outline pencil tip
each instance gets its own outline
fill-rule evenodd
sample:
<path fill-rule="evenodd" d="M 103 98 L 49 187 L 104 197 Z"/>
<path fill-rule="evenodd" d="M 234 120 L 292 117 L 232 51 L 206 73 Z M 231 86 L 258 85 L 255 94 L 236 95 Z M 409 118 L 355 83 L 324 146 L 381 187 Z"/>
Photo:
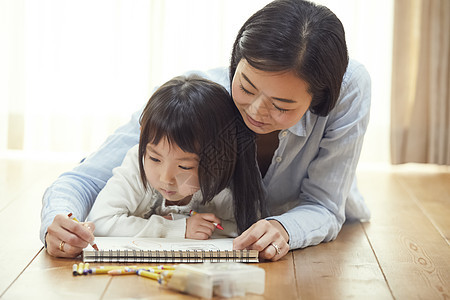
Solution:
<path fill-rule="evenodd" d="M 97 251 L 99 251 L 99 249 L 97 245 L 95 244 L 93 244 L 92 247 Z"/>

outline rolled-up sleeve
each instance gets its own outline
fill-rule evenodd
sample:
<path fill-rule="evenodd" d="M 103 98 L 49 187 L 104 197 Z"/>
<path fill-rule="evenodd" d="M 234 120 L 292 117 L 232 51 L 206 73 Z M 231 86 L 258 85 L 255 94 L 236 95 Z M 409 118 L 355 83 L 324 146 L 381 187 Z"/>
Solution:
<path fill-rule="evenodd" d="M 45 234 L 49 225 L 53 222 L 54 217 L 58 214 L 72 212 L 77 219 L 81 220 L 85 220 L 98 194 L 112 175 L 112 170 L 121 164 L 128 150 L 139 142 L 139 117 L 142 111 L 137 111 L 132 116 L 131 120 L 126 124 L 116 130 L 102 145 L 99 149 L 88 157 L 81 163 L 71 171 L 61 174 L 53 184 L 45 190 L 42 200 L 40 237 L 45 244 Z"/>

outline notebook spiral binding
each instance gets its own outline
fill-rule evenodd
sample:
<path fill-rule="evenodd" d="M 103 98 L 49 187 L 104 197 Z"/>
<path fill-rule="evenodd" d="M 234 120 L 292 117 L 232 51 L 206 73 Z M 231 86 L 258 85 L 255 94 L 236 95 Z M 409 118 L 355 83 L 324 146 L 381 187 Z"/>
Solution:
<path fill-rule="evenodd" d="M 116 262 L 157 263 L 165 262 L 170 263 L 177 263 L 181 262 L 188 263 L 198 263 L 207 261 L 212 262 L 258 262 L 258 251 L 254 250 L 192 250 L 118 250 L 107 250 L 93 251 L 89 253 L 83 253 L 83 262 Z"/>

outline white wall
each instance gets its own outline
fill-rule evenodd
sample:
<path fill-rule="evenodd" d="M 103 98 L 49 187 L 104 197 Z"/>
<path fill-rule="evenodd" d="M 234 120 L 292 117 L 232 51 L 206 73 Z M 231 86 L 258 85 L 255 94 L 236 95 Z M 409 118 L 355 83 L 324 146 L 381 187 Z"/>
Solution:
<path fill-rule="evenodd" d="M 12 148 L 24 153 L 39 155 L 61 153 L 72 153 L 76 156 L 83 155 L 93 150 L 118 126 L 127 121 L 130 115 L 148 100 L 153 87 L 176 75 L 192 69 L 205 69 L 228 64 L 232 44 L 239 28 L 250 15 L 270 1 L 266 0 L 194 0 L 190 1 L 174 0 L 133 1 L 119 0 L 82 0 L 78 1 L 60 0 L 0 0 L 0 121 L 0 154 L 10 153 Z M 362 156 L 362 161 L 373 162 L 388 162 L 388 146 L 391 48 L 392 40 L 392 0 L 323 0 L 316 2 L 325 4 L 335 12 L 345 26 L 350 56 L 365 64 L 372 77 L 372 116 Z"/>

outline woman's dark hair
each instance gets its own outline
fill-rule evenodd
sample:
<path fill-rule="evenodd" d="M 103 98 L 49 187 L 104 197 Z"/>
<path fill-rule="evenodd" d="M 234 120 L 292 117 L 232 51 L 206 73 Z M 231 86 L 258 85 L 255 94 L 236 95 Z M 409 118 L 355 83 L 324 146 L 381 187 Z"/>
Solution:
<path fill-rule="evenodd" d="M 243 58 L 254 68 L 264 71 L 292 71 L 300 78 L 306 81 L 309 87 L 308 91 L 312 96 L 312 101 L 309 109 L 313 113 L 325 117 L 334 107 L 339 96 L 342 80 L 348 64 L 348 56 L 344 29 L 341 22 L 332 11 L 325 7 L 301 0 L 277 0 L 270 3 L 250 17 L 240 29 L 233 46 L 230 69 L 230 81 L 231 83 L 238 64 Z"/>
<path fill-rule="evenodd" d="M 200 187 L 203 197 L 203 204 L 212 200 L 214 196 L 227 187 L 231 189 L 233 197 L 234 213 L 239 232 L 243 231 L 257 221 L 264 208 L 261 178 L 257 167 L 256 154 L 255 134 L 246 127 L 239 112 L 225 88 L 218 84 L 194 75 L 187 77 L 182 76 L 174 78 L 163 85 L 152 95 L 140 117 L 141 131 L 139 149 L 139 161 L 140 175 L 145 187 L 148 185 L 143 165 L 143 161 L 148 143 L 157 144 L 163 139 L 180 147 L 183 151 L 196 154 L 200 157 L 198 173 Z"/>

